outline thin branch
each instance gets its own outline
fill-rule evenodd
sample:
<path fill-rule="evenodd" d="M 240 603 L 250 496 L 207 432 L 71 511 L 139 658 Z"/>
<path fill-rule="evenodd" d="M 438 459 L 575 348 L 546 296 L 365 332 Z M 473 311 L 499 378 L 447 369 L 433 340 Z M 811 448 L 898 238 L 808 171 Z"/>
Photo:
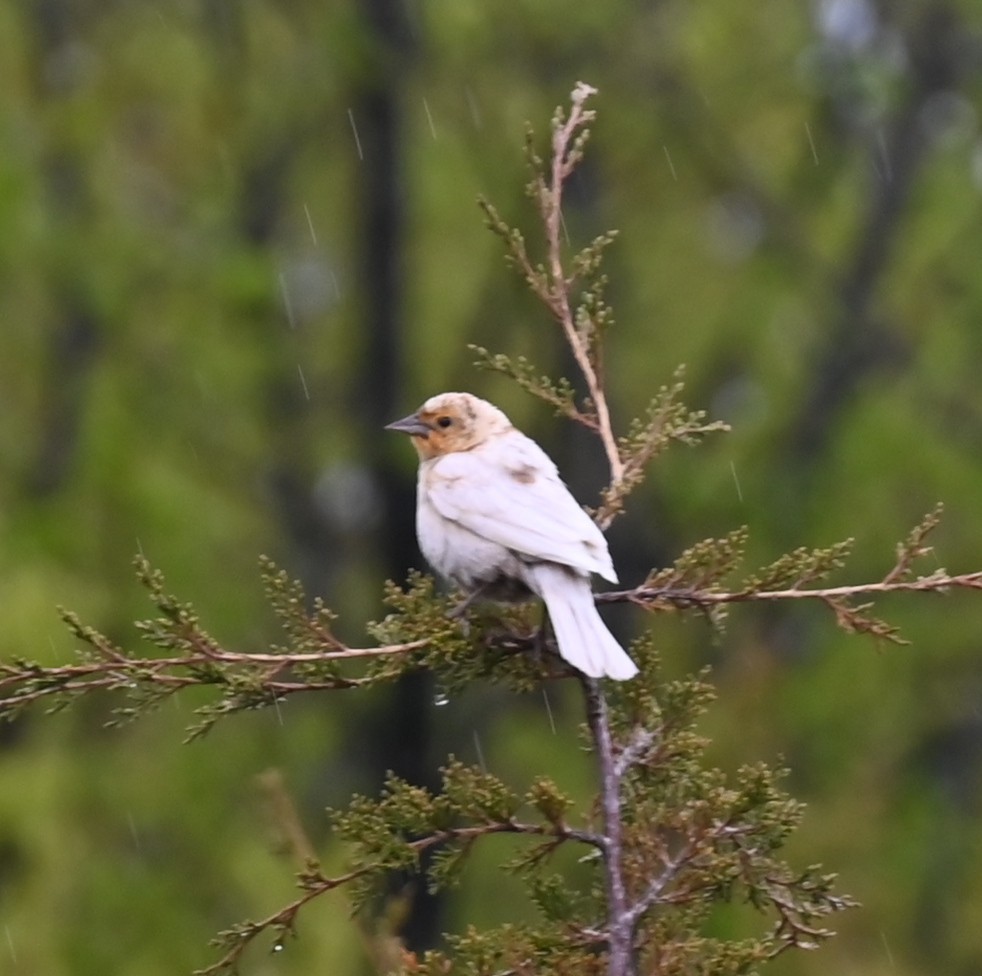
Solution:
<path fill-rule="evenodd" d="M 819 588 L 795 587 L 779 590 L 762 590 L 715 591 L 710 589 L 642 586 L 629 590 L 611 591 L 596 595 L 597 602 L 604 603 L 630 602 L 652 609 L 658 604 L 669 603 L 681 608 L 704 608 L 724 604 L 758 601 L 770 601 L 812 599 L 830 601 L 867 595 L 880 595 L 899 592 L 945 592 L 951 589 L 982 589 L 982 571 L 951 576 L 942 571 L 912 580 L 897 580 Z"/>
<path fill-rule="evenodd" d="M 657 736 L 653 730 L 639 726 L 634 729 L 630 741 L 622 749 L 615 760 L 614 773 L 618 780 L 623 779 L 624 775 L 647 753 L 656 740 Z"/>
<path fill-rule="evenodd" d="M 298 875 L 298 884 L 304 891 L 298 898 L 265 918 L 255 922 L 246 922 L 220 935 L 216 943 L 229 947 L 227 952 L 212 965 L 195 971 L 194 976 L 214 976 L 234 969 L 246 950 L 258 936 L 271 930 L 277 932 L 280 938 L 293 933 L 297 916 L 302 908 L 315 899 L 338 888 L 383 870 L 385 866 L 373 861 L 334 878 L 325 877 L 314 862 Z M 406 847 L 418 855 L 446 843 L 462 842 L 468 846 L 481 837 L 502 833 L 555 838 L 555 847 L 571 839 L 602 849 L 602 839 L 595 834 L 570 828 L 563 824 L 535 824 L 522 822 L 512 819 L 438 831 L 407 843 Z"/>
<path fill-rule="evenodd" d="M 549 305 L 559 323 L 589 390 L 589 395 L 596 413 L 596 429 L 606 452 L 613 485 L 619 484 L 624 475 L 624 467 L 612 427 L 603 383 L 590 358 L 587 339 L 576 327 L 569 299 L 569 282 L 563 264 L 562 229 L 562 197 L 564 186 L 578 160 L 578 145 L 576 137 L 593 117 L 593 113 L 584 109 L 585 101 L 598 90 L 580 81 L 571 94 L 572 107 L 565 123 L 555 125 L 552 140 L 552 156 L 549 185 L 542 197 L 541 206 L 545 225 L 551 286 L 549 290 Z"/>
<path fill-rule="evenodd" d="M 135 683 L 163 697 L 193 686 L 230 686 L 235 677 L 252 669 L 267 668 L 267 675 L 256 674 L 256 692 L 268 695 L 270 702 L 301 692 L 351 689 L 371 684 L 374 678 L 339 676 L 290 680 L 275 677 L 294 666 L 344 660 L 357 660 L 404 655 L 430 646 L 428 638 L 374 647 L 333 649 L 320 652 L 272 654 L 229 651 L 213 642 L 197 654 L 158 658 L 128 657 L 112 646 L 98 649 L 105 659 L 45 668 L 26 661 L 0 662 L 0 717 L 40 701 L 83 695 L 98 689 L 131 691 Z M 665 608 L 708 610 L 716 606 L 740 603 L 812 599 L 825 603 L 839 615 L 845 600 L 903 592 L 934 592 L 943 594 L 956 589 L 982 590 L 982 571 L 953 575 L 940 571 L 917 579 L 897 579 L 893 573 L 880 582 L 829 587 L 793 587 L 777 590 L 718 590 L 708 587 L 651 587 L 643 585 L 634 588 L 595 594 L 598 603 L 631 603 L 653 612 Z M 513 643 L 518 654 L 535 642 L 532 638 L 516 638 L 503 633 L 495 643 L 503 647 Z M 617 759 L 619 777 L 630 758 L 624 751 Z M 337 648 L 337 640 L 332 637 L 328 646 Z"/>
<path fill-rule="evenodd" d="M 645 891 L 629 909 L 627 913 L 632 933 L 645 911 L 649 909 L 655 902 L 661 900 L 662 893 L 675 880 L 682 868 L 686 866 L 692 858 L 697 848 L 695 841 L 689 841 L 677 856 L 668 860 L 659 875 L 652 879 Z"/>
<path fill-rule="evenodd" d="M 582 681 L 586 702 L 587 720 L 596 749 L 600 776 L 600 790 L 603 815 L 605 878 L 607 901 L 608 954 L 608 976 L 630 976 L 633 970 L 632 950 L 633 926 L 628 908 L 622 857 L 622 827 L 620 781 L 617 770 L 606 702 L 599 680 L 583 677 Z"/>
<path fill-rule="evenodd" d="M 274 680 L 274 676 L 293 666 L 343 660 L 355 660 L 404 654 L 427 647 L 430 641 L 421 640 L 369 648 L 349 648 L 319 652 L 273 654 L 228 651 L 211 641 L 200 653 L 160 658 L 127 657 L 114 648 L 98 648 L 107 659 L 47 668 L 26 661 L 0 662 L 0 716 L 41 700 L 88 693 L 94 690 L 133 690 L 135 683 L 165 696 L 191 686 L 227 685 L 245 669 L 268 668 L 268 675 L 250 675 L 258 679 L 258 689 L 272 696 L 280 697 L 298 692 L 352 688 L 373 683 L 371 678 L 333 676 L 327 679 L 294 681 Z M 333 638 L 330 647 L 338 646 Z"/>
<path fill-rule="evenodd" d="M 536 265 L 530 256 L 522 235 L 508 226 L 488 201 L 479 200 L 490 226 L 506 243 L 511 261 L 520 272 L 531 290 L 546 306 L 561 328 L 588 389 L 593 412 L 579 409 L 570 399 L 546 397 L 561 412 L 596 432 L 602 441 L 610 469 L 612 486 L 618 485 L 624 478 L 624 464 L 612 426 L 603 380 L 591 356 L 590 339 L 591 329 L 579 329 L 570 301 L 570 294 L 582 270 L 569 274 L 565 270 L 563 240 L 564 236 L 562 199 L 565 185 L 580 160 L 584 143 L 588 133 L 585 127 L 594 117 L 594 112 L 584 108 L 586 100 L 598 91 L 591 86 L 579 81 L 571 94 L 571 110 L 564 122 L 560 111 L 554 119 L 552 137 L 552 154 L 547 181 L 539 170 L 539 160 L 533 155 L 532 159 L 537 171 L 532 184 L 544 226 L 546 247 L 546 266 Z M 487 365 L 497 369 L 495 357 L 487 356 Z M 591 315 L 581 306 L 581 312 L 594 327 Z M 526 375 L 525 388 L 531 388 Z"/>
<path fill-rule="evenodd" d="M 267 931 L 275 928 L 281 935 L 293 931 L 296 916 L 306 904 L 326 893 L 366 875 L 370 869 L 365 867 L 334 878 L 326 878 L 317 870 L 301 873 L 299 883 L 306 889 L 302 895 L 289 904 L 259 921 L 242 923 L 241 927 L 221 934 L 222 944 L 232 943 L 225 955 L 212 965 L 194 972 L 194 976 L 213 976 L 234 969 L 242 955 L 255 938 Z"/>

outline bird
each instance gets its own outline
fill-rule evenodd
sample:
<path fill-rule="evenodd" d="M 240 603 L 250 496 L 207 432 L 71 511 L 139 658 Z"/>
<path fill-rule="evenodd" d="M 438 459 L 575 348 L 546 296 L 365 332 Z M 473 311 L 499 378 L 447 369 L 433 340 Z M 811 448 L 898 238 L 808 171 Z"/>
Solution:
<path fill-rule="evenodd" d="M 536 442 L 515 428 L 500 408 L 468 392 L 445 392 L 427 399 L 415 413 L 387 425 L 385 429 L 409 435 L 419 457 L 416 526 L 421 553 L 436 572 L 468 593 L 465 605 L 475 598 L 512 601 L 538 596 L 545 604 L 561 657 L 587 677 L 627 680 L 639 673 L 636 665 L 606 627 L 596 608 L 591 585 L 591 573 L 614 583 L 618 582 L 605 537 L 562 482 L 555 463 Z"/>

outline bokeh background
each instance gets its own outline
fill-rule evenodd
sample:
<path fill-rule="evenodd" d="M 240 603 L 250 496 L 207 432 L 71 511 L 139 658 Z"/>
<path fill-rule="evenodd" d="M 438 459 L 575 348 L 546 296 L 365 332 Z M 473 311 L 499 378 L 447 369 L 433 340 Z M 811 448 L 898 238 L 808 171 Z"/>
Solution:
<path fill-rule="evenodd" d="M 139 647 L 131 621 L 149 612 L 130 569 L 133 553 L 146 553 L 217 637 L 240 649 L 262 649 L 277 636 L 259 587 L 257 556 L 268 553 L 341 612 L 340 635 L 362 643 L 365 622 L 381 614 L 381 583 L 421 564 L 412 528 L 414 460 L 406 442 L 379 429 L 437 390 L 466 388 L 495 400 L 551 451 L 584 503 L 603 485 L 601 452 L 501 378 L 474 371 L 468 342 L 531 357 L 543 371 L 572 372 L 557 331 L 506 269 L 474 203 L 480 192 L 531 233 L 521 149 L 527 119 L 543 133 L 579 78 L 600 89 L 589 157 L 570 189 L 565 220 L 574 244 L 619 227 L 607 269 L 618 319 L 606 355 L 612 406 L 622 424 L 685 362 L 689 403 L 733 424 L 732 433 L 662 458 L 610 542 L 627 583 L 699 539 L 749 525 L 751 568 L 795 547 L 856 537 L 856 554 L 841 582 L 878 579 L 890 567 L 895 543 L 940 499 L 947 507 L 934 562 L 956 572 L 982 568 L 982 128 L 982 13 L 976 0 L 815 0 L 811 2 L 475 0 L 7 0 L 0 11 L 0 654 L 63 663 L 74 649 L 53 608 L 61 603 L 127 646 Z M 520 698 L 483 686 L 448 702 L 423 675 L 396 688 L 319 697 L 223 722 L 203 741 L 181 745 L 196 700 L 182 700 L 122 731 L 102 728 L 114 702 L 95 697 L 56 717 L 34 713 L 0 728 L 0 972 L 23 976 L 154 976 L 186 972 L 213 959 L 205 943 L 220 927 L 273 911 L 291 898 L 293 870 L 261 774 L 277 769 L 325 863 L 340 865 L 323 807 L 378 788 L 386 768 L 427 784 L 449 751 L 522 784 L 543 768 L 584 798 L 592 781 L 575 732 L 582 715 L 574 687 Z M 891 599 L 884 609 L 913 643 L 885 648 L 842 634 L 819 608 L 735 609 L 721 641 L 700 621 L 609 615 L 623 636 L 652 625 L 671 674 L 711 664 L 721 700 L 705 720 L 714 762 L 785 761 L 808 814 L 790 852 L 801 865 L 821 860 L 865 906 L 838 919 L 840 936 L 820 952 L 781 959 L 773 974 L 970 975 L 982 970 L 982 596 Z M 352 925 L 341 893 L 315 903 L 283 953 L 250 955 L 243 974 L 378 972 L 385 932 Z M 493 869 L 503 850 L 492 843 L 451 898 L 434 901 L 407 887 L 393 904 L 410 946 L 431 945 L 441 932 L 528 916 L 518 887 Z"/>

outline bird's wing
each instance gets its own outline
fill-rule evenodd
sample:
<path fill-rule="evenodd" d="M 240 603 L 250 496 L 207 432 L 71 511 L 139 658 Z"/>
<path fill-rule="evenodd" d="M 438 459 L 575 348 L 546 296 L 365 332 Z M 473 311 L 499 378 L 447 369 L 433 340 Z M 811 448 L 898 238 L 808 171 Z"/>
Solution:
<path fill-rule="evenodd" d="M 604 536 L 571 495 L 559 477 L 555 465 L 536 443 L 514 430 L 471 451 L 448 454 L 435 461 L 424 479 L 429 499 L 440 515 L 522 556 L 567 565 L 586 573 L 594 572 L 613 582 L 617 582 Z"/>

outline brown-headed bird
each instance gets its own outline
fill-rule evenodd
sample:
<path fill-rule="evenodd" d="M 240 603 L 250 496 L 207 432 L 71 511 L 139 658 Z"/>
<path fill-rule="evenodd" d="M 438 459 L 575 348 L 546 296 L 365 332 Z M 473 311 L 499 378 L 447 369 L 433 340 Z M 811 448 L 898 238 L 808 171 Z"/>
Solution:
<path fill-rule="evenodd" d="M 413 414 L 386 427 L 410 435 L 420 458 L 417 505 L 417 533 L 422 554 L 438 573 L 475 596 L 504 600 L 522 599 L 533 593 L 545 602 L 562 657 L 586 675 L 626 680 L 637 674 L 638 668 L 608 630 L 596 608 L 589 578 L 593 572 L 612 582 L 618 582 L 604 536 L 562 483 L 555 465 L 538 444 L 513 427 L 503 412 L 488 402 L 467 393 L 451 392 L 431 397 Z"/>

